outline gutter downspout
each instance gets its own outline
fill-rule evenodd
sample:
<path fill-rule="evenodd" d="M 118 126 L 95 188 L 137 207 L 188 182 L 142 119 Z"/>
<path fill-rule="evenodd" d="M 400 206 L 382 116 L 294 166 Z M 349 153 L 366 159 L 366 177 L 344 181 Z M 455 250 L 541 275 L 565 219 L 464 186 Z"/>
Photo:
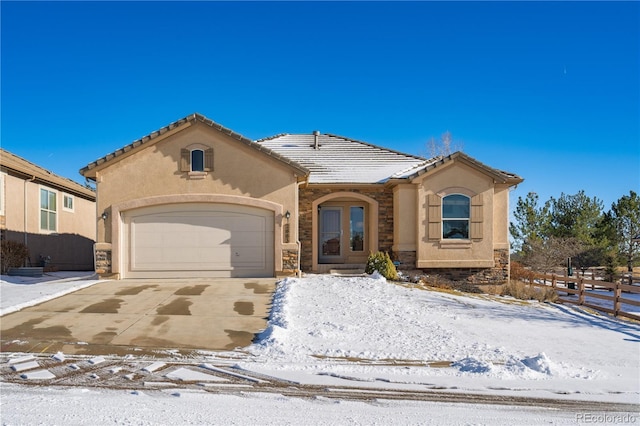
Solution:
<path fill-rule="evenodd" d="M 27 188 L 27 184 L 30 182 L 34 182 L 36 178 L 35 175 L 32 175 L 31 179 L 25 180 L 24 183 L 24 221 L 23 225 L 24 231 L 24 245 L 28 247 L 28 236 L 27 227 L 28 215 Z M 25 258 L 25 262 L 26 264 L 26 260 Z M 28 265 L 23 265 L 26 266 Z"/>

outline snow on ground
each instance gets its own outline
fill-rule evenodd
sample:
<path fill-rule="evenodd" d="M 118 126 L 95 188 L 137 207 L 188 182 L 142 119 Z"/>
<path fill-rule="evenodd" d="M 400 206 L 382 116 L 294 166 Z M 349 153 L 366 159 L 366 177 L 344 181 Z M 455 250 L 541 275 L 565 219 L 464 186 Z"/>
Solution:
<path fill-rule="evenodd" d="M 518 301 L 514 299 L 433 291 L 390 283 L 379 277 L 340 277 L 319 275 L 281 281 L 275 295 L 269 326 L 248 350 L 251 355 L 239 357 L 236 368 L 306 384 L 381 389 L 426 390 L 594 401 L 638 404 L 640 397 L 640 325 L 588 312 L 571 306 Z M 331 400 L 320 397 L 312 400 L 250 392 L 225 395 L 187 389 L 150 389 L 143 392 L 87 388 L 66 389 L 1 383 L 0 414 L 3 425 L 34 424 L 143 424 L 244 424 L 481 424 L 502 425 L 607 423 L 640 421 L 637 409 L 624 419 L 613 413 L 572 412 L 553 409 L 388 400 L 378 399 L 368 402 Z M 48 282 L 3 276 L 0 285 L 2 315 L 95 283 L 90 277 L 71 282 L 72 276 Z M 193 372 L 185 368 L 171 373 L 179 379 L 191 380 Z M 206 352 L 194 364 L 215 361 L 215 354 Z M 53 355 L 64 360 L 63 353 Z"/>
<path fill-rule="evenodd" d="M 638 403 L 640 396 L 640 325 L 562 305 L 518 301 L 514 299 L 433 291 L 391 284 L 382 278 L 343 277 L 319 275 L 301 279 L 287 279 L 280 283 L 276 292 L 270 324 L 259 342 L 248 348 L 256 358 L 240 367 L 304 383 L 317 383 L 322 376 L 358 378 L 364 382 L 377 381 L 413 384 L 435 384 L 445 389 L 553 397 L 560 395 L 574 399 Z M 353 358 L 371 361 L 355 365 L 344 360 Z M 450 364 L 449 368 L 424 367 L 429 364 L 441 366 Z M 372 364 L 391 364 L 391 359 L 402 366 Z"/>
<path fill-rule="evenodd" d="M 344 401 L 321 398 L 311 400 L 287 397 L 277 394 L 243 393 L 232 395 L 219 395 L 189 390 L 123 391 L 76 388 L 66 389 L 44 388 L 27 388 L 14 385 L 2 385 L 2 424 L 7 426 L 33 424 L 62 425 L 164 425 L 358 425 L 509 425 L 578 425 L 581 418 L 609 420 L 621 418 L 626 414 L 602 413 L 569 413 L 551 409 L 501 406 L 405 401 L 376 400 L 369 402 Z M 612 423 L 600 420 L 599 424 Z"/>

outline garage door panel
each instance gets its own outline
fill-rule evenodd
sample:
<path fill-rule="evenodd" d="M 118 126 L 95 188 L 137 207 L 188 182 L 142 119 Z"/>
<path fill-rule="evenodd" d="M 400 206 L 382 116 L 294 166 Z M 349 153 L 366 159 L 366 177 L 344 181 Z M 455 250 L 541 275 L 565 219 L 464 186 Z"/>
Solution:
<path fill-rule="evenodd" d="M 273 259 L 274 223 L 273 212 L 244 206 L 196 205 L 182 206 L 174 205 L 141 209 L 125 215 L 128 260 L 127 276 L 132 277 L 242 276 L 273 276 Z"/>

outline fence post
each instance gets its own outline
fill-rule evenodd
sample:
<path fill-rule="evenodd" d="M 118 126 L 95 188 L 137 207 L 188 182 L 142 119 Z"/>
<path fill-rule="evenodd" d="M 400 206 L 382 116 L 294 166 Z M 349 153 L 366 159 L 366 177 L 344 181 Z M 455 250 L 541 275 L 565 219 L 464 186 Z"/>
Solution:
<path fill-rule="evenodd" d="M 584 280 L 581 276 L 579 279 L 578 277 L 578 291 L 579 289 L 578 301 L 579 305 L 583 305 L 585 300 Z"/>
<path fill-rule="evenodd" d="M 555 274 L 552 274 L 551 278 L 552 288 L 556 289 L 555 288 L 557 287 L 556 276 Z"/>
<path fill-rule="evenodd" d="M 621 309 L 621 304 L 620 300 L 621 296 L 621 286 L 619 283 L 615 283 L 614 296 L 614 306 L 613 308 L 614 312 L 614 316 L 618 316 L 619 313 Z"/>

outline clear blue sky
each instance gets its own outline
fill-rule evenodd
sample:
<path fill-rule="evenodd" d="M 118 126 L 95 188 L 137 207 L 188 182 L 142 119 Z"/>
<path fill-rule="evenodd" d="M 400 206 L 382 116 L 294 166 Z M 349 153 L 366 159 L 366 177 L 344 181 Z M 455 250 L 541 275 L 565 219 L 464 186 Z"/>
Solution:
<path fill-rule="evenodd" d="M 542 201 L 581 190 L 604 201 L 605 209 L 630 190 L 640 192 L 640 2 L 317 2 L 234 2 L 1 2 L 1 147 L 66 177 L 83 182 L 78 170 L 94 160 L 186 115 L 198 112 L 254 140 L 283 132 L 309 133 L 316 129 L 370 142 L 413 154 L 426 155 L 426 141 L 449 130 L 466 153 L 489 165 L 521 175 L 526 180 L 512 194 L 512 206 L 530 191 L 537 191 Z"/>

